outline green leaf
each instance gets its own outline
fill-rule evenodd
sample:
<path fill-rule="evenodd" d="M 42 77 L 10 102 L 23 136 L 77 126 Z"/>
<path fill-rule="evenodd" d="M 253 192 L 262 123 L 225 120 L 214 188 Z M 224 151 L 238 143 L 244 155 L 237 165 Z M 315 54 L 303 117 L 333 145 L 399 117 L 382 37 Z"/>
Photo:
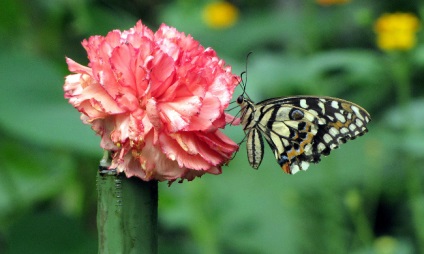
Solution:
<path fill-rule="evenodd" d="M 84 126 L 79 119 L 79 113 L 68 104 L 64 98 L 62 87 L 64 83 L 64 78 L 57 69 L 52 64 L 45 60 L 30 55 L 13 52 L 3 52 L 0 55 L 0 82 L 4 88 L 2 93 L 0 93 L 0 125 L 10 133 L 31 141 L 48 146 L 55 146 L 98 155 L 100 156 L 102 151 L 99 145 L 99 138 L 91 131 L 89 126 Z"/>
<path fill-rule="evenodd" d="M 16 223 L 10 233 L 7 248 L 5 254 L 26 253 L 40 254 L 53 253 L 64 253 L 68 254 L 85 253 L 96 253 L 97 249 L 97 242 L 94 234 L 87 229 L 87 225 L 82 224 L 80 220 L 67 217 L 56 210 L 47 210 L 26 216 Z"/>
<path fill-rule="evenodd" d="M 27 146 L 8 140 L 2 140 L 0 147 L 0 225 L 6 226 L 21 212 L 26 210 L 36 203 L 50 198 L 59 193 L 68 182 L 72 179 L 74 165 L 70 157 L 66 154 L 34 148 L 28 148 Z"/>
<path fill-rule="evenodd" d="M 422 110 L 424 107 L 424 99 L 418 99 L 413 101 L 405 107 L 395 107 L 387 112 L 383 120 L 384 129 L 392 138 L 393 142 L 387 145 L 390 146 L 399 147 L 405 151 L 416 156 L 424 157 L 424 131 L 423 133 L 424 125 L 424 111 Z"/>

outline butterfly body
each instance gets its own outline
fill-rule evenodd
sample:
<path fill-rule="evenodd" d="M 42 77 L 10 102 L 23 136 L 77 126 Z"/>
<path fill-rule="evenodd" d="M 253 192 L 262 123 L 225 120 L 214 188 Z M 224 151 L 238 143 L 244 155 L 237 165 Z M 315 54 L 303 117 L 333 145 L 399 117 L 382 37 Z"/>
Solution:
<path fill-rule="evenodd" d="M 329 97 L 299 96 L 269 99 L 255 104 L 249 99 L 241 95 L 236 99 L 241 108 L 241 124 L 246 134 L 246 143 L 249 162 L 252 167 L 257 169 L 263 159 L 264 149 L 263 137 L 265 139 L 273 151 L 276 159 L 283 171 L 291 175 L 301 170 L 306 170 L 310 163 L 319 163 L 321 155 L 328 156 L 332 149 L 336 149 L 341 144 L 362 135 L 367 132 L 366 124 L 370 121 L 370 116 L 365 109 L 351 102 L 336 98 Z"/>

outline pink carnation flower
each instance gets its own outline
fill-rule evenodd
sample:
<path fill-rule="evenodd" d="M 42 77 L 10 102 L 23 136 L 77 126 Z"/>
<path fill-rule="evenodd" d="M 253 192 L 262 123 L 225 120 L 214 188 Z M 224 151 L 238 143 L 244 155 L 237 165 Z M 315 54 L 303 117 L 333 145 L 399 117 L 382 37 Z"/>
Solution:
<path fill-rule="evenodd" d="M 96 133 L 101 136 L 101 147 L 112 152 L 112 168 L 116 168 L 118 172 L 125 172 L 127 177 L 136 176 L 146 181 L 154 179 L 173 181 L 178 178 L 191 180 L 206 173 L 221 174 L 221 166 L 227 162 L 239 147 L 220 131 L 232 117 L 224 113 L 231 99 L 238 80 L 231 72 L 231 67 L 225 65 L 224 61 L 218 58 L 214 49 L 203 47 L 191 37 L 179 32 L 174 28 L 164 25 L 155 33 L 145 26 L 139 21 L 134 28 L 122 32 L 118 30 L 111 31 L 105 36 L 93 36 L 81 43 L 88 53 L 89 67 L 81 65 L 68 58 L 66 59 L 70 71 L 76 74 L 67 75 L 64 86 L 65 96 L 73 106 L 81 112 L 81 118 L 84 123 L 89 124 Z"/>

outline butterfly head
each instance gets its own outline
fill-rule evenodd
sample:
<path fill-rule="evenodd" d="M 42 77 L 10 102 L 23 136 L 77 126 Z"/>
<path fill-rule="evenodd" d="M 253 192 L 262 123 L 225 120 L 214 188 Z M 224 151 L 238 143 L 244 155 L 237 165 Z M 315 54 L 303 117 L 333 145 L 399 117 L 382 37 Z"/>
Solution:
<path fill-rule="evenodd" d="M 237 102 L 240 106 L 245 100 L 245 99 L 243 95 L 241 95 L 237 98 Z"/>
<path fill-rule="evenodd" d="M 243 108 L 243 107 L 247 105 L 250 100 L 247 98 L 242 94 L 243 95 L 238 96 L 237 101 L 236 99 L 237 104 L 241 105 L 239 106 Z"/>
<path fill-rule="evenodd" d="M 240 108 L 241 117 L 240 118 L 242 126 L 246 127 L 247 123 L 252 121 L 250 120 L 252 120 L 254 116 L 253 112 L 255 111 L 255 104 L 247 97 L 243 94 L 239 96 L 238 97 L 236 101 Z"/>

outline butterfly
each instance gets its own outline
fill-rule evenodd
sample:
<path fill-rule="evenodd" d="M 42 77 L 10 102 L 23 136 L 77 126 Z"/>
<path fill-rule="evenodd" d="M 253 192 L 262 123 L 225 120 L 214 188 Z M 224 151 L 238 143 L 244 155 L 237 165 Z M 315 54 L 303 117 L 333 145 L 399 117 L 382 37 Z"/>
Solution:
<path fill-rule="evenodd" d="M 264 146 L 263 137 L 267 141 L 273 152 L 278 163 L 285 173 L 292 174 L 308 168 L 310 163 L 318 163 L 322 155 L 326 156 L 330 154 L 331 150 L 338 148 L 342 144 L 364 134 L 368 131 L 366 126 L 371 120 L 369 113 L 358 105 L 348 101 L 336 98 L 321 96 L 297 96 L 268 99 L 256 104 L 242 93 L 236 101 L 241 108 L 240 122 L 246 135 L 246 142 L 248 159 L 251 166 L 256 169 L 260 166 L 264 153 Z"/>

